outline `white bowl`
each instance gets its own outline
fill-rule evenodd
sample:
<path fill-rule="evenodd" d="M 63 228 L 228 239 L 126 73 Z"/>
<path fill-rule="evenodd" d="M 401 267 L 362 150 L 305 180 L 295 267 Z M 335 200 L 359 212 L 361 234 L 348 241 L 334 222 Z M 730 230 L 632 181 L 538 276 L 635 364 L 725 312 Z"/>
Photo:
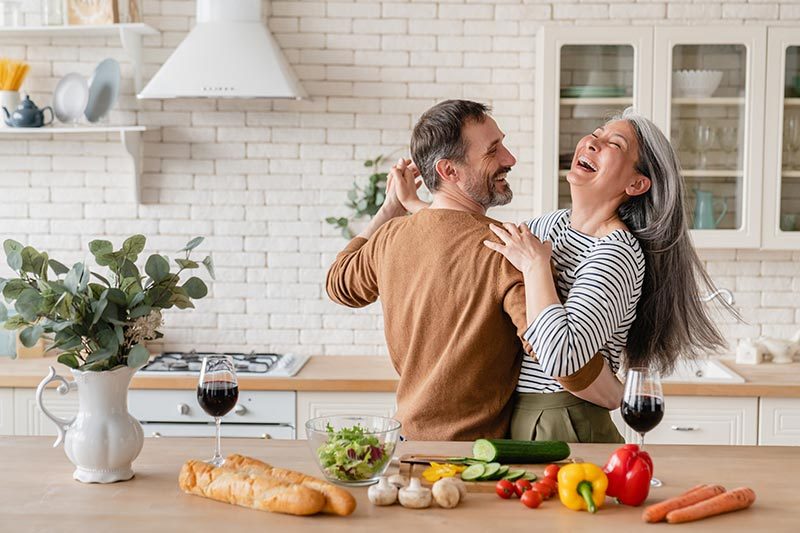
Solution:
<path fill-rule="evenodd" d="M 710 97 L 720 84 L 723 74 L 721 70 L 678 70 L 673 72 L 673 94 L 677 97 Z"/>

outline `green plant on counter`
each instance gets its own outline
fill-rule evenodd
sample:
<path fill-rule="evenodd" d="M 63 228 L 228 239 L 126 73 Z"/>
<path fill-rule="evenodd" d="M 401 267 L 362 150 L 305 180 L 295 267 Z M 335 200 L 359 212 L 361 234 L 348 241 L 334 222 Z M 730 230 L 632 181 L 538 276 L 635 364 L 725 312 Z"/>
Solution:
<path fill-rule="evenodd" d="M 180 276 L 183 271 L 200 268 L 200 263 L 190 259 L 190 253 L 205 239 L 199 236 L 191 240 L 179 252 L 185 252 L 185 257 L 173 260 L 179 268 L 173 274 L 168 257 L 157 254 L 150 255 L 145 264 L 143 275 L 135 264 L 146 243 L 144 235 L 134 235 L 126 239 L 119 250 L 114 250 L 111 241 L 95 239 L 88 244 L 98 266 L 107 267 L 110 272 L 107 277 L 90 270 L 85 263 L 76 263 L 70 268 L 31 247 L 9 239 L 3 242 L 8 264 L 20 277 L 8 279 L 0 278 L 0 290 L 7 301 L 14 304 L 17 315 L 8 318 L 6 306 L 0 304 L 0 319 L 8 330 L 22 329 L 19 340 L 27 347 L 33 346 L 45 335 L 53 342 L 47 350 L 61 349 L 58 361 L 71 368 L 94 371 L 110 370 L 120 365 L 136 368 L 148 361 L 149 353 L 143 342 L 164 336 L 157 329 L 163 324 L 161 309 L 194 307 L 192 300 L 206 297 L 208 290 L 206 284 L 194 275 L 180 285 Z M 214 264 L 208 255 L 202 262 L 213 280 Z"/>
<path fill-rule="evenodd" d="M 353 221 L 361 218 L 374 216 L 384 202 L 388 172 L 379 172 L 378 167 L 385 160 L 384 156 L 380 155 L 374 159 L 365 161 L 363 166 L 375 170 L 368 178 L 368 182 L 363 188 L 359 186 L 358 182 L 354 181 L 352 189 L 348 192 L 346 206 L 354 211 L 351 217 L 326 217 L 326 222 L 341 230 L 342 235 L 348 239 L 353 238 L 354 233 L 350 226 Z"/>

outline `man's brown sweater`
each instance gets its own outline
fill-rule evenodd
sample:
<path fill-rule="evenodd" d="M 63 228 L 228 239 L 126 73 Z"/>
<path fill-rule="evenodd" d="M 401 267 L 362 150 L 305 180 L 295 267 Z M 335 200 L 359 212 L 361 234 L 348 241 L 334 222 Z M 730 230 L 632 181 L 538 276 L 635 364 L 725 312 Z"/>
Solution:
<path fill-rule="evenodd" d="M 397 393 L 398 417 L 403 425 L 401 433 L 405 438 L 416 440 L 471 440 L 481 437 L 504 437 L 508 427 L 512 405 L 511 398 L 517 383 L 523 352 L 521 339 L 527 326 L 523 277 L 502 255 L 485 247 L 481 241 L 495 238 L 488 226 L 494 219 L 455 210 L 425 209 L 412 216 L 396 218 L 386 223 L 368 240 L 356 238 L 339 254 L 327 274 L 327 292 L 333 301 L 351 307 L 363 307 L 382 297 L 386 340 L 391 360 L 400 377 Z"/>

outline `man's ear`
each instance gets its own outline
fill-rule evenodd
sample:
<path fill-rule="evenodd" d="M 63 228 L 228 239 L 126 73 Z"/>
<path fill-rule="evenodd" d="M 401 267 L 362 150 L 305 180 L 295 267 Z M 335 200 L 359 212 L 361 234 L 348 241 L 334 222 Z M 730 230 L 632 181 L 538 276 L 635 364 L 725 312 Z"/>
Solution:
<path fill-rule="evenodd" d="M 626 187 L 625 191 L 627 195 L 632 197 L 641 195 L 645 193 L 650 189 L 651 185 L 651 180 L 645 176 L 641 174 L 636 174 L 633 183 L 632 183 Z"/>
<path fill-rule="evenodd" d="M 435 165 L 435 169 L 438 174 L 443 181 L 448 182 L 454 183 L 458 181 L 458 172 L 454 164 L 450 160 L 446 159 L 439 159 Z"/>

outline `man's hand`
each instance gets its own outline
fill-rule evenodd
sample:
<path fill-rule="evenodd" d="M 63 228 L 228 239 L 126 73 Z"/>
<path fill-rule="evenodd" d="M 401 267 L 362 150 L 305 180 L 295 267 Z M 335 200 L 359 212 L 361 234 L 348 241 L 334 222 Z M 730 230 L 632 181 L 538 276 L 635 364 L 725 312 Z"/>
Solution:
<path fill-rule="evenodd" d="M 407 211 L 414 213 L 430 205 L 418 198 L 417 191 L 422 183 L 419 171 L 414 163 L 409 159 L 405 159 L 401 158 L 391 169 L 389 173 L 389 180 L 393 183 L 396 196 Z"/>

